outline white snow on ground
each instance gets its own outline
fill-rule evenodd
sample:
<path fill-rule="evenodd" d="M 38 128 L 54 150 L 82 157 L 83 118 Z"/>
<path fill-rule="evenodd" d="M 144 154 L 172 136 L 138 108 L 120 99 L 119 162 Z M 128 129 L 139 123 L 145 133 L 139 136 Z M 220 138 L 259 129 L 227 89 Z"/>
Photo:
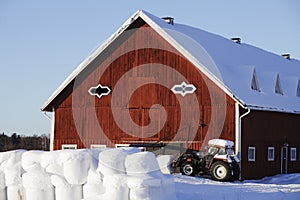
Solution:
<path fill-rule="evenodd" d="M 300 174 L 289 174 L 287 175 L 278 175 L 271 177 L 267 177 L 260 180 L 249 180 L 241 182 L 237 181 L 232 183 L 225 182 L 227 183 L 213 181 L 209 179 L 198 177 L 191 177 L 180 175 L 175 175 L 175 187 L 176 191 L 177 199 L 182 200 L 218 200 L 216 199 L 225 200 L 300 200 Z"/>

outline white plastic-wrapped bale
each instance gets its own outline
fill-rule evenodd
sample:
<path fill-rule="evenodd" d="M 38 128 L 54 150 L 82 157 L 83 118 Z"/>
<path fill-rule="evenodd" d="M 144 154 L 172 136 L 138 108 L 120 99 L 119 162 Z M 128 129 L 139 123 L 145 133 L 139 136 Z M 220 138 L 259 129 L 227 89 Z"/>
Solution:
<path fill-rule="evenodd" d="M 7 196 L 7 200 L 23 200 L 24 195 L 23 193 L 22 186 L 20 185 L 10 185 L 12 186 L 8 186 L 6 189 Z"/>
<path fill-rule="evenodd" d="M 40 171 L 36 171 L 38 172 L 28 172 L 23 174 L 22 178 L 23 182 L 23 186 L 25 190 L 25 199 L 32 200 L 42 200 L 40 199 L 47 200 L 54 200 L 54 188 L 52 184 L 51 183 L 50 177 L 47 173 Z"/>
<path fill-rule="evenodd" d="M 21 166 L 21 160 L 22 154 L 26 151 L 24 150 L 13 150 L 15 151 L 11 151 L 0 153 L 0 171 L 3 171 L 5 176 L 6 194 L 7 199 L 10 200 L 18 200 L 22 199 L 23 192 L 22 187 L 22 181 L 21 177 L 23 172 L 23 170 Z"/>
<path fill-rule="evenodd" d="M 129 197 L 129 189 L 127 183 L 127 176 L 124 174 L 114 174 L 112 175 L 104 175 L 103 182 L 103 184 L 105 188 L 105 192 L 101 197 L 100 199 L 103 200 L 130 200 Z"/>
<path fill-rule="evenodd" d="M 91 169 L 90 168 L 88 175 L 87 182 L 83 187 L 83 197 L 86 198 L 87 198 L 103 194 L 105 193 L 105 189 L 103 185 L 103 175 L 99 172 L 95 170 Z"/>
<path fill-rule="evenodd" d="M 161 180 L 162 174 L 159 167 L 157 160 L 154 154 L 150 152 L 141 152 L 126 156 L 125 163 L 126 171 L 129 176 L 127 182 L 128 186 L 130 190 L 130 200 L 148 200 L 163 199 L 162 183 Z"/>
<path fill-rule="evenodd" d="M 157 158 L 157 162 L 158 160 L 159 167 L 162 173 L 166 174 L 170 174 L 172 173 L 172 169 L 171 164 L 174 159 L 174 156 L 172 155 L 158 155 Z"/>
<path fill-rule="evenodd" d="M 80 200 L 83 198 L 82 189 L 82 185 L 72 185 L 67 182 L 65 178 L 57 175 L 52 175 L 51 178 L 51 182 L 55 187 L 55 200 Z"/>
<path fill-rule="evenodd" d="M 141 152 L 130 155 L 128 155 L 125 160 L 125 164 L 126 172 L 128 175 L 134 175 L 134 176 L 150 174 L 156 173 L 161 174 L 160 168 L 158 164 L 157 160 L 154 154 L 150 152 Z"/>
<path fill-rule="evenodd" d="M 0 199 L 2 200 L 6 200 L 6 189 L 5 180 L 5 176 L 3 172 L 1 170 L 0 173 Z"/>
<path fill-rule="evenodd" d="M 93 157 L 91 153 L 87 150 L 75 150 L 77 151 L 71 150 L 63 150 L 65 151 L 61 151 L 60 155 L 59 155 L 61 160 L 63 161 L 63 169 L 65 178 L 68 182 L 69 184 L 76 185 L 80 185 L 84 184 L 87 180 L 88 172 L 91 167 L 93 163 Z"/>
<path fill-rule="evenodd" d="M 99 156 L 99 162 L 98 169 L 104 176 L 118 174 L 125 174 L 126 172 L 124 163 L 125 161 L 126 156 L 130 153 L 129 152 L 121 148 L 118 148 L 114 149 L 109 149 L 100 153 Z"/>

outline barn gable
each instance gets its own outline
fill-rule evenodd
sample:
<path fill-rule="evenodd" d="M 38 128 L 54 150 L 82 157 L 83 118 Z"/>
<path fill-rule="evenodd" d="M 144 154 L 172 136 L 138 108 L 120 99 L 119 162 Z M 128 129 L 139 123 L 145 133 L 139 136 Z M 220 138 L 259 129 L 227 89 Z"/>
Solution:
<path fill-rule="evenodd" d="M 76 77 L 84 72 L 89 63 L 106 50 L 109 45 L 116 42 L 121 35 L 135 22 L 139 19 L 142 19 L 140 23 L 145 22 L 167 41 L 225 92 L 225 93 L 231 97 L 242 106 L 254 109 L 260 109 L 276 111 L 297 113 L 300 112 L 299 99 L 295 92 L 288 89 L 286 93 L 282 95 L 277 95 L 269 86 L 275 80 L 269 74 L 279 73 L 282 84 L 282 89 L 287 88 L 297 88 L 298 74 L 300 74 L 300 61 L 293 59 L 287 59 L 282 57 L 265 51 L 244 43 L 236 43 L 223 37 L 188 26 L 175 23 L 169 24 L 163 20 L 145 11 L 138 11 L 124 23 L 124 25 L 84 61 L 79 66 L 52 95 L 42 107 L 42 111 L 51 111 L 52 104 L 59 100 L 61 92 L 66 88 L 70 86 Z M 256 81 L 260 83 L 260 92 L 256 93 L 250 88 L 245 86 L 250 84 L 245 82 L 244 71 L 250 66 L 255 67 L 257 76 Z"/>
<path fill-rule="evenodd" d="M 64 144 L 77 144 L 78 149 L 88 147 L 92 144 L 103 144 L 110 146 L 120 143 L 155 142 L 166 142 L 174 140 L 178 143 L 192 146 L 191 148 L 198 149 L 211 138 L 221 137 L 234 140 L 234 116 L 235 102 L 227 95 L 212 81 L 208 78 L 184 56 L 161 36 L 139 16 L 127 29 L 91 60 L 79 71 L 75 71 L 68 79 L 67 86 L 62 88 L 60 92 L 54 93 L 53 100 L 45 107 L 54 106 L 55 124 L 52 130 L 55 136 L 53 149 L 59 149 Z M 184 87 L 187 93 L 195 93 L 195 95 L 178 95 L 170 89 L 176 86 Z M 94 94 L 99 86 L 106 88 L 105 92 L 112 91 L 109 95 L 99 96 Z M 120 128 L 128 118 L 133 122 L 124 129 Z M 135 92 L 128 96 L 129 92 L 142 82 L 142 87 L 135 88 Z M 119 95 L 114 102 L 114 94 Z M 221 105 L 227 105 L 228 113 L 225 107 Z M 118 112 L 117 118 L 114 111 Z M 214 97 L 211 100 L 210 95 Z"/>

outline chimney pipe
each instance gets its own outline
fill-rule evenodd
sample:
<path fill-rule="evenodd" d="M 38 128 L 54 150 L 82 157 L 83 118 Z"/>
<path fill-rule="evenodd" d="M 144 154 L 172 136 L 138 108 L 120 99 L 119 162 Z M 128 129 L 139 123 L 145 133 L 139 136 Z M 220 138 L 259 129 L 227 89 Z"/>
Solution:
<path fill-rule="evenodd" d="M 242 43 L 241 42 L 241 38 L 235 37 L 230 39 L 232 40 L 232 41 L 238 44 Z"/>
<path fill-rule="evenodd" d="M 290 54 L 282 54 L 281 56 L 287 59 L 290 59 Z"/>
<path fill-rule="evenodd" d="M 174 25 L 174 18 L 170 17 L 163 17 L 162 19 L 167 23 L 173 25 Z"/>

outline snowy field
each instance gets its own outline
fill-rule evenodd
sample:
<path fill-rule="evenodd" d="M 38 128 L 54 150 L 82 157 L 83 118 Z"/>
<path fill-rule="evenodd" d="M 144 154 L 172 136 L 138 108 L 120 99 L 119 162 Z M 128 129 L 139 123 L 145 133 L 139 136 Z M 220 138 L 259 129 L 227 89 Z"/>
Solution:
<path fill-rule="evenodd" d="M 259 180 L 250 180 L 241 182 L 237 181 L 232 183 L 222 183 L 199 177 L 191 177 L 179 175 L 174 175 L 175 179 L 175 185 L 176 195 L 178 200 L 300 200 L 300 174 L 289 174 L 287 175 L 279 175 L 271 177 L 267 177 L 263 179 Z"/>

